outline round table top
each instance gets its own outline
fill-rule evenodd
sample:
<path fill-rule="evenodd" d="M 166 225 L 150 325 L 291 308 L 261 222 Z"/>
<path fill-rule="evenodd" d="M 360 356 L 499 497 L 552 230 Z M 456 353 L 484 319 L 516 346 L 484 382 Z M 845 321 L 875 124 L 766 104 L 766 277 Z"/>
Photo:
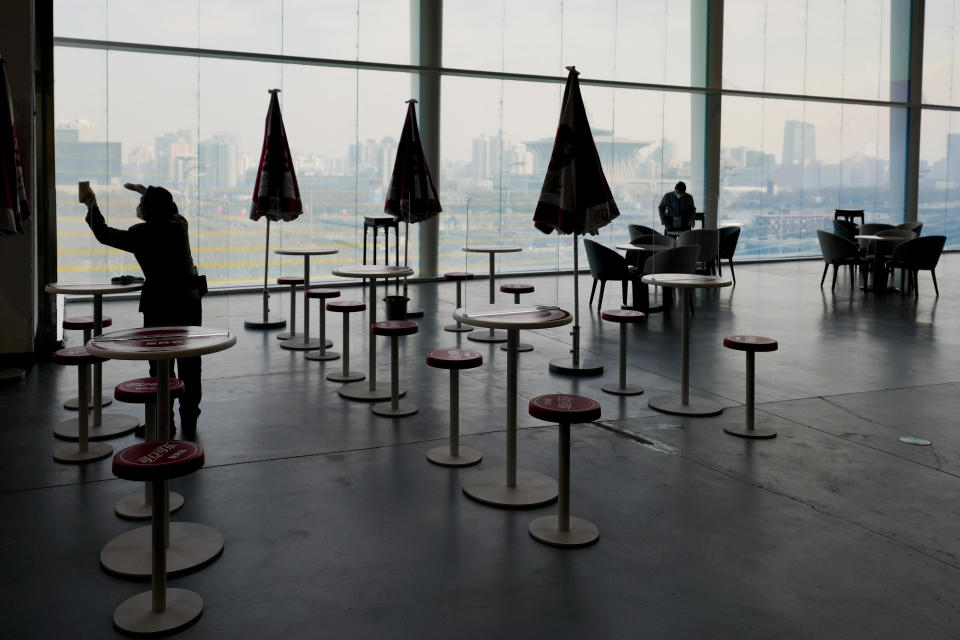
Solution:
<path fill-rule="evenodd" d="M 143 360 L 148 359 L 153 360 L 195 356 L 222 351 L 236 344 L 236 336 L 225 330 L 200 326 L 168 326 L 158 327 L 127 329 L 111 332 L 91 339 L 86 345 L 87 351 L 92 354 L 111 359 Z"/>
<path fill-rule="evenodd" d="M 521 252 L 523 247 L 508 245 L 473 245 L 462 247 L 462 251 L 467 252 L 490 253 Z"/>
<path fill-rule="evenodd" d="M 106 294 L 125 293 L 137 291 L 142 289 L 144 283 L 142 281 L 128 284 L 116 284 L 108 282 L 78 283 L 63 283 L 57 282 L 51 283 L 45 286 L 46 293 L 69 294 Z"/>
<path fill-rule="evenodd" d="M 557 307 L 545 306 L 531 306 L 507 304 L 479 304 L 472 305 L 468 308 L 460 307 L 454 313 L 454 319 L 462 323 L 478 327 L 500 329 L 535 329 L 555 327 L 568 324 L 573 320 L 570 313 Z"/>
<path fill-rule="evenodd" d="M 626 251 L 642 251 L 653 252 L 655 253 L 670 247 L 664 245 L 650 244 L 619 243 L 615 245 L 615 249 Z"/>
<path fill-rule="evenodd" d="M 307 248 L 287 248 L 275 249 L 275 253 L 279 255 L 299 255 L 303 256 L 320 255 L 329 255 L 338 253 L 338 249 L 326 248 L 309 247 Z"/>
<path fill-rule="evenodd" d="M 679 273 L 659 273 L 646 275 L 641 278 L 642 282 L 650 285 L 671 287 L 678 288 L 720 288 L 732 285 L 732 281 L 728 278 L 710 275 L 687 274 Z"/>
<path fill-rule="evenodd" d="M 414 273 L 412 268 L 396 265 L 374 265 L 353 264 L 349 265 L 345 265 L 333 270 L 332 274 L 336 276 L 359 278 L 389 278 L 409 276 Z"/>

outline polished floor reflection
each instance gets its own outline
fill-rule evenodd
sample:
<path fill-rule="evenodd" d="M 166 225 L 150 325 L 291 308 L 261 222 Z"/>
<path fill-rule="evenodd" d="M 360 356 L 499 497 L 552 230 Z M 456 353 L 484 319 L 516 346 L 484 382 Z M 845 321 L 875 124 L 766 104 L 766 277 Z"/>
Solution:
<path fill-rule="evenodd" d="M 628 382 L 646 388 L 643 396 L 615 397 L 600 389 L 617 378 L 619 326 L 605 321 L 581 299 L 581 349 L 606 365 L 603 377 L 573 378 L 550 374 L 547 362 L 568 353 L 570 326 L 520 333 L 535 351 L 519 354 L 518 466 L 557 477 L 557 428 L 529 417 L 526 402 L 538 394 L 568 392 L 590 396 L 603 406 L 600 422 L 573 427 L 571 512 L 599 526 L 600 542 L 586 549 L 562 550 L 539 544 L 526 531 L 531 519 L 557 512 L 555 504 L 528 510 L 499 510 L 473 501 L 462 494 L 460 475 L 505 465 L 506 353 L 441 328 L 450 323 L 457 291 L 453 282 L 411 286 L 416 305 L 427 311 L 417 334 L 400 339 L 400 374 L 418 414 L 396 420 L 375 416 L 369 404 L 343 399 L 324 374 L 341 368 L 341 361 L 317 362 L 281 348 L 274 333 L 245 329 L 242 320 L 260 315 L 259 295 L 210 296 L 205 301 L 204 324 L 236 332 L 235 348 L 203 358 L 204 394 L 197 440 L 206 450 L 206 467 L 173 485 L 187 503 L 172 519 L 211 524 L 226 537 L 223 555 L 206 568 L 171 579 L 169 586 L 195 590 L 206 602 L 202 618 L 177 637 L 506 638 L 956 638 L 956 604 L 960 599 L 960 431 L 960 259 L 949 253 L 941 262 L 939 300 L 924 273 L 919 297 L 862 293 L 842 274 L 835 291 L 818 288 L 822 263 L 811 261 L 737 266 L 737 287 L 696 294 L 691 340 L 692 392 L 723 404 L 721 416 L 682 419 L 649 409 L 649 396 L 678 391 L 680 374 L 680 307 L 629 327 Z M 75 392 L 76 370 L 46 363 L 35 366 L 25 381 L 0 386 L 0 573 L 5 587 L 0 636 L 14 638 L 113 638 L 112 611 L 122 601 L 150 585 L 109 576 L 97 564 L 106 541 L 140 525 L 115 517 L 113 507 L 133 486 L 112 476 L 109 459 L 74 467 L 53 462 L 54 426 L 72 415 L 60 405 Z M 443 469 L 427 461 L 425 452 L 447 441 L 448 373 L 423 362 L 429 349 L 457 346 L 482 352 L 484 365 L 460 374 L 460 441 L 485 456 L 476 467 Z M 756 357 L 757 423 L 777 429 L 776 439 L 749 442 L 723 433 L 723 425 L 744 421 L 744 355 L 722 347 L 723 336 L 736 333 L 774 336 L 781 349 Z M 523 302 L 572 307 L 572 276 L 517 278 L 537 287 Z M 360 314 L 352 314 L 351 368 L 365 370 L 368 345 Z M 105 386 L 146 374 L 142 363 L 111 361 L 104 366 Z M 116 329 L 138 325 L 135 301 L 104 301 Z M 486 280 L 466 283 L 466 305 L 486 303 Z M 339 352 L 341 314 L 327 314 L 327 332 Z M 378 379 L 388 380 L 389 346 L 380 340 Z M 104 411 L 137 414 L 143 407 L 114 403 Z M 343 288 L 343 299 L 366 299 L 363 288 Z M 902 435 L 929 439 L 929 448 L 903 444 Z M 286 293 L 271 298 L 275 313 L 286 313 Z M 132 435 L 109 441 L 116 451 L 137 441 Z M 604 301 L 619 304 L 619 287 L 611 286 Z M 68 314 L 84 313 L 89 305 L 68 304 Z M 581 292 L 589 291 L 590 277 L 581 276 Z"/>

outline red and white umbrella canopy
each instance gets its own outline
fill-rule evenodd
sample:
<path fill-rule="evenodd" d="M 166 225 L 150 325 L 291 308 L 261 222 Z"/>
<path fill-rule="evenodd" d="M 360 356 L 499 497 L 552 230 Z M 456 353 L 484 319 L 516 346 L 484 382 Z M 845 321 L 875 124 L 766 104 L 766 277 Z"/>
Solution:
<path fill-rule="evenodd" d="M 608 224 L 620 214 L 606 180 L 588 121 L 579 86 L 578 73 L 573 66 L 569 69 L 554 146 L 534 216 L 534 224 L 537 229 L 548 234 L 555 230 L 562 234 L 596 234 L 598 229 Z"/>
<path fill-rule="evenodd" d="M 16 133 L 14 125 L 13 102 L 5 71 L 6 61 L 0 56 L 0 121 L 0 234 L 6 235 L 24 232 L 24 221 L 30 214 Z"/>
<path fill-rule="evenodd" d="M 408 102 L 408 109 L 397 151 L 395 163 L 385 203 L 385 211 L 407 223 L 417 223 L 438 215 L 442 208 L 427 165 L 416 120 L 415 100 L 411 98 Z"/>
<path fill-rule="evenodd" d="M 255 221 L 265 216 L 272 221 L 292 221 L 302 214 L 303 208 L 277 96 L 278 90 L 270 90 L 271 98 L 265 125 L 265 134 L 249 218 Z"/>

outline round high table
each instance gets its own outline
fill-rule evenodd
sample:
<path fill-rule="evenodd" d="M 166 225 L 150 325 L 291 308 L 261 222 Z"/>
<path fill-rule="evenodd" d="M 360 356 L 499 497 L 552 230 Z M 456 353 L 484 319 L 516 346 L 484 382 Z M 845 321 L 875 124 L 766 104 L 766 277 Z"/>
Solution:
<path fill-rule="evenodd" d="M 93 374 L 91 386 L 93 415 L 89 425 L 88 439 L 93 440 L 105 439 L 124 435 L 133 431 L 139 424 L 139 419 L 133 416 L 118 414 L 102 414 L 102 408 L 105 403 L 105 397 L 102 391 L 102 363 L 93 364 Z M 115 284 L 107 282 L 79 284 L 59 283 L 55 282 L 45 286 L 45 291 L 49 293 L 72 295 L 93 295 L 93 309 L 94 327 L 92 336 L 101 335 L 103 318 L 102 299 L 104 295 L 128 293 L 142 290 L 143 283 Z M 79 440 L 79 418 L 72 418 L 59 424 L 54 430 L 56 436 L 64 439 Z"/>
<path fill-rule="evenodd" d="M 408 267 L 393 265 L 371 265 L 355 264 L 340 267 L 332 272 L 336 276 L 352 278 L 364 278 L 368 280 L 370 297 L 369 311 L 370 327 L 377 321 L 376 280 L 402 277 L 412 275 L 414 270 Z M 340 395 L 349 399 L 365 401 L 380 401 L 392 398 L 390 384 L 378 386 L 376 379 L 376 351 L 375 336 L 368 326 L 367 331 L 369 341 L 368 356 L 368 368 L 367 381 L 356 382 L 344 385 L 339 391 Z M 406 393 L 402 388 L 399 392 L 401 396 Z"/>
<path fill-rule="evenodd" d="M 330 255 L 338 253 L 338 249 L 322 248 L 284 248 L 274 250 L 277 255 L 298 255 L 303 257 L 304 263 L 303 273 L 304 281 L 303 312 L 304 327 L 302 337 L 296 336 L 282 341 L 280 346 L 285 349 L 298 350 L 314 350 L 319 349 L 319 339 L 310 340 L 310 301 L 306 293 L 310 288 L 310 257 L 318 255 Z M 332 347 L 332 341 L 327 340 L 326 347 Z"/>
<path fill-rule="evenodd" d="M 170 439 L 170 361 L 175 358 L 198 356 L 228 349 L 236 343 L 236 338 L 230 331 L 202 326 L 172 326 L 120 330 L 91 339 L 87 344 L 87 351 L 94 355 L 112 359 L 157 360 L 157 400 L 156 404 L 158 437 L 161 441 Z M 174 574 L 204 565 L 218 556 L 223 550 L 224 540 L 222 534 L 213 527 L 189 522 L 169 522 L 169 483 L 165 481 L 164 506 L 158 511 L 163 515 L 167 541 L 167 573 Z M 151 541 L 151 525 L 129 531 L 110 540 L 101 551 L 100 561 L 105 570 L 128 577 L 142 577 L 151 575 L 152 564 Z"/>
<path fill-rule="evenodd" d="M 557 307 L 513 305 L 480 305 L 456 309 L 454 319 L 464 324 L 484 328 L 505 329 L 507 333 L 507 454 L 507 467 L 474 472 L 463 476 L 462 487 L 465 494 L 478 501 L 495 506 L 514 507 L 534 507 L 551 502 L 557 498 L 558 490 L 556 481 L 541 473 L 517 468 L 517 392 L 519 331 L 523 329 L 541 329 L 562 326 L 570 323 L 573 319 L 570 313 Z"/>
<path fill-rule="evenodd" d="M 474 245 L 462 247 L 462 251 L 468 253 L 489 253 L 489 305 L 495 305 L 495 258 L 498 253 L 522 252 L 522 247 L 506 245 Z M 507 336 L 503 331 L 497 332 L 492 326 L 487 333 L 479 332 L 471 332 L 466 338 L 475 341 L 489 343 L 507 342 Z"/>
<path fill-rule="evenodd" d="M 885 293 L 891 290 L 887 285 L 887 276 L 885 265 L 888 251 L 892 252 L 893 248 L 899 243 L 905 241 L 901 238 L 894 238 L 876 235 L 858 235 L 854 236 L 859 242 L 861 247 L 869 251 L 871 244 L 874 252 L 874 261 L 871 269 L 872 275 L 872 284 L 868 287 L 865 281 L 861 288 L 865 291 L 872 291 L 876 293 Z"/>
<path fill-rule="evenodd" d="M 722 413 L 722 406 L 714 400 L 690 396 L 689 391 L 690 369 L 690 328 L 692 320 L 691 307 L 692 290 L 698 288 L 720 288 L 733 285 L 729 278 L 719 276 L 671 273 L 644 275 L 641 281 L 649 285 L 678 288 L 682 291 L 682 330 L 681 353 L 682 374 L 680 395 L 670 394 L 653 397 L 648 400 L 649 407 L 666 413 L 689 416 L 707 416 Z"/>

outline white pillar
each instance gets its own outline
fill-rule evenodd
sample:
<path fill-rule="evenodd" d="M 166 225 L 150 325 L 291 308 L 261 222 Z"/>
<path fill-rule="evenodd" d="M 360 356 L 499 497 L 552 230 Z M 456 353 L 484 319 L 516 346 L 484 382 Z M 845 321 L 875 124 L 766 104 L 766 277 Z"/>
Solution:
<path fill-rule="evenodd" d="M 419 125 L 424 154 L 435 185 L 439 189 L 441 184 L 440 165 L 440 143 L 441 83 L 439 71 L 442 65 L 443 0 L 411 0 L 412 62 L 426 68 L 414 81 L 414 93 L 419 101 Z M 435 217 L 417 225 L 420 233 L 420 276 L 425 277 L 435 277 L 438 272 L 439 219 Z"/>

